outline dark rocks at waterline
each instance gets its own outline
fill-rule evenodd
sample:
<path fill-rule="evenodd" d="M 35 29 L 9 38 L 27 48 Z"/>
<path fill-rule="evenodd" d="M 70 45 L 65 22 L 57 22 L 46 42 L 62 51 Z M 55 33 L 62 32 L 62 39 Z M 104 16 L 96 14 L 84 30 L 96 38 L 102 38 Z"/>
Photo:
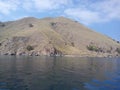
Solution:
<path fill-rule="evenodd" d="M 26 52 L 16 53 L 17 52 L 13 53 L 10 52 L 6 53 L 0 53 L 0 55 L 4 55 L 15 56 L 44 56 L 42 55 L 49 56 L 63 56 L 63 54 L 59 51 L 55 50 L 55 52 L 49 52 L 51 53 L 46 52 L 46 54 L 44 53 L 45 54 L 38 52 L 33 52 L 35 51 L 30 52 Z"/>

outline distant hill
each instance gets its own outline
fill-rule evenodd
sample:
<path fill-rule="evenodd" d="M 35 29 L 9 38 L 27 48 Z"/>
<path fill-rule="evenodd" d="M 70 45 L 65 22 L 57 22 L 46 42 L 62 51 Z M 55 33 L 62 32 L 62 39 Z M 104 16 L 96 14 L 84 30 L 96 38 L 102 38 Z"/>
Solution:
<path fill-rule="evenodd" d="M 32 17 L 27 17 L 29 18 L 24 18 L 16 21 L 4 22 L 0 22 L 0 54 L 3 55 L 37 55 L 35 56 L 42 55 L 49 55 L 53 56 L 60 55 L 69 55 L 84 56 L 97 57 L 116 56 L 120 56 L 120 44 L 117 42 L 106 36 L 91 30 L 90 29 L 75 21 L 71 20 L 67 18 L 62 17 L 52 18 L 47 18 L 39 19 Z"/>

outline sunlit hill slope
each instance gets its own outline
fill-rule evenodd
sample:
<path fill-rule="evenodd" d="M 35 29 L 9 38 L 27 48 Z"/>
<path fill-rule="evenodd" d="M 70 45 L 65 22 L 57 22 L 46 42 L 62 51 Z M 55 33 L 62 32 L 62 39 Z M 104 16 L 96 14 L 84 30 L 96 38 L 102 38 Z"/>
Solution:
<path fill-rule="evenodd" d="M 24 18 L 16 21 L 4 22 L 0 22 L 0 54 L 3 55 L 37 55 L 35 56 L 41 55 L 45 55 L 58 56 L 65 55 L 84 56 L 90 56 L 94 57 L 98 56 L 102 57 L 107 56 L 119 56 L 120 54 L 120 46 L 119 42 L 117 42 L 106 36 L 91 30 L 90 29 L 75 21 L 71 20 L 67 18 L 62 17 L 52 18 L 47 18 L 39 19 L 31 17 L 27 17 L 29 18 Z"/>

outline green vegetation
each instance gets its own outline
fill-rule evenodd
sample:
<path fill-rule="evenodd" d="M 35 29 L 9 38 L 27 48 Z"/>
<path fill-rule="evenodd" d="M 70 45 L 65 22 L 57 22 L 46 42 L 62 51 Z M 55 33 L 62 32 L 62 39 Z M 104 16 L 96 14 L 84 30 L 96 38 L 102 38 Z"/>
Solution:
<path fill-rule="evenodd" d="M 55 26 L 57 24 L 53 22 L 49 23 L 52 25 L 50 26 Z"/>
<path fill-rule="evenodd" d="M 5 24 L 4 23 L 0 23 L 0 27 L 5 27 Z"/>
<path fill-rule="evenodd" d="M 100 51 L 100 47 L 99 49 L 98 47 L 93 45 L 91 45 L 87 46 L 87 48 L 88 50 L 97 52 Z"/>
<path fill-rule="evenodd" d="M 29 27 L 33 27 L 34 25 L 30 23 L 29 26 Z"/>
<path fill-rule="evenodd" d="M 117 48 L 116 50 L 120 55 L 120 48 Z"/>
<path fill-rule="evenodd" d="M 28 45 L 26 49 L 29 51 L 34 50 L 33 46 Z"/>
<path fill-rule="evenodd" d="M 52 41 L 49 41 L 49 44 L 52 44 Z"/>
<path fill-rule="evenodd" d="M 117 43 L 120 43 L 118 40 Z"/>
<path fill-rule="evenodd" d="M 77 23 L 78 23 L 78 21 L 74 21 Z"/>
<path fill-rule="evenodd" d="M 67 45 L 67 42 L 64 42 L 64 45 Z"/>
<path fill-rule="evenodd" d="M 71 42 L 71 44 L 74 48 L 75 46 L 74 42 Z"/>

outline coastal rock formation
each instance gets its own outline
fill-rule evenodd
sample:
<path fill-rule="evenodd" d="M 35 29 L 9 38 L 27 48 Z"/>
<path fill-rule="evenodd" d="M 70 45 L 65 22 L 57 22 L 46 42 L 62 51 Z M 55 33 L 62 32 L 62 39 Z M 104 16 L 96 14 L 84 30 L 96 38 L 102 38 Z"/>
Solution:
<path fill-rule="evenodd" d="M 106 36 L 91 30 L 88 28 L 77 22 L 64 17 L 50 18 L 39 19 L 31 17 L 27 17 L 29 18 L 24 18 L 16 21 L 4 22 L 0 22 L 0 54 L 3 55 L 26 55 L 37 56 L 41 55 L 54 56 L 72 55 L 76 56 L 80 56 L 99 57 L 116 56 L 120 56 L 120 43 Z"/>

